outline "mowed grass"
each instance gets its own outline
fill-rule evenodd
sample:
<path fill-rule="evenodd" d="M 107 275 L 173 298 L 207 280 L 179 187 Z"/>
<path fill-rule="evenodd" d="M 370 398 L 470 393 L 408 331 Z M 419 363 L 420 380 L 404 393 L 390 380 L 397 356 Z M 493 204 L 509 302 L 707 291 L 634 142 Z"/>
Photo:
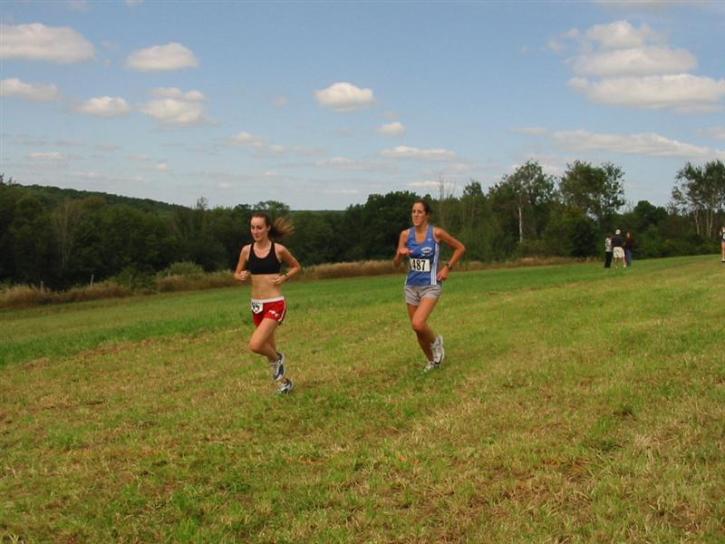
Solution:
<path fill-rule="evenodd" d="M 447 361 L 440 370 L 427 374 L 402 301 L 402 275 L 288 284 L 289 316 L 278 335 L 297 389 L 288 397 L 276 397 L 266 364 L 245 350 L 251 328 L 246 287 L 0 312 L 0 542 L 723 542 L 725 417 L 724 267 L 712 256 L 636 262 L 630 271 L 603 270 L 598 263 L 453 274 L 430 323 L 446 339 Z"/>

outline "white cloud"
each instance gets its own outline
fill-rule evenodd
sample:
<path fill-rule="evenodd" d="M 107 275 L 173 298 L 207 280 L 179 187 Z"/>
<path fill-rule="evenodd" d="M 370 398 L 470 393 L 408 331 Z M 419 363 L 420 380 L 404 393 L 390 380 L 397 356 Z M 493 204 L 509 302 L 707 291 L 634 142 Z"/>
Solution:
<path fill-rule="evenodd" d="M 33 160 L 38 161 L 63 161 L 66 157 L 62 153 L 55 151 L 51 152 L 34 152 L 29 154 L 28 157 Z"/>
<path fill-rule="evenodd" d="M 597 43 L 604 49 L 635 48 L 641 46 L 648 42 L 661 40 L 659 35 L 651 29 L 648 25 L 644 24 L 637 29 L 632 24 L 625 20 L 622 20 L 607 24 L 595 25 L 586 31 L 586 37 Z"/>
<path fill-rule="evenodd" d="M 553 51 L 558 54 L 562 53 L 567 47 L 567 41 L 575 40 L 579 38 L 580 34 L 579 29 L 573 28 L 566 32 L 556 37 L 549 40 L 546 46 Z"/>
<path fill-rule="evenodd" d="M 374 103 L 374 95 L 372 89 L 362 89 L 350 83 L 344 82 L 339 82 L 333 84 L 327 88 L 322 90 L 316 91 L 315 95 L 319 104 L 337 111 L 343 112 L 356 110 Z"/>
<path fill-rule="evenodd" d="M 27 100 L 36 101 L 52 101 L 59 98 L 59 92 L 57 86 L 53 84 L 34 84 L 26 83 L 16 78 L 5 79 L 0 81 L 0 96 L 7 97 L 15 97 Z"/>
<path fill-rule="evenodd" d="M 582 55 L 576 57 L 570 61 L 573 70 L 576 74 L 583 75 L 604 77 L 621 76 L 639 76 L 663 74 L 677 74 L 686 72 L 693 69 L 697 66 L 697 60 L 692 54 L 683 49 L 673 49 L 665 47 L 642 47 L 638 48 L 621 49 Z"/>
<path fill-rule="evenodd" d="M 93 59 L 95 54 L 94 46 L 79 33 L 69 27 L 51 27 L 38 23 L 19 25 L 0 25 L 0 58 L 5 59 L 37 60 L 61 63 L 72 63 Z"/>
<path fill-rule="evenodd" d="M 148 102 L 141 108 L 142 112 L 154 118 L 165 126 L 191 126 L 200 124 L 208 121 L 205 115 L 204 108 L 205 97 L 201 92 L 194 90 L 185 93 L 177 88 L 156 88 L 151 93 L 157 98 Z"/>
<path fill-rule="evenodd" d="M 252 148 L 257 154 L 280 155 L 288 152 L 288 148 L 279 144 L 271 144 L 261 137 L 252 134 L 248 132 L 242 131 L 228 139 L 231 145 L 242 146 Z"/>
<path fill-rule="evenodd" d="M 422 149 L 408 146 L 396 146 L 398 147 L 382 150 L 381 155 L 388 158 L 403 159 L 434 160 L 441 160 L 443 161 L 455 159 L 456 155 L 453 151 L 441 148 Z"/>
<path fill-rule="evenodd" d="M 614 133 L 595 133 L 583 130 L 557 131 L 552 133 L 552 138 L 565 149 L 576 151 L 590 151 L 597 150 L 627 154 L 660 157 L 678 157 L 694 159 L 725 155 L 725 150 L 716 150 L 706 147 L 698 146 L 667 138 L 655 133 L 618 134 Z"/>
<path fill-rule="evenodd" d="M 725 126 L 714 126 L 703 130 L 704 134 L 713 138 L 725 140 Z"/>
<path fill-rule="evenodd" d="M 382 125 L 378 130 L 381 134 L 388 136 L 398 136 L 404 134 L 406 130 L 405 126 L 401 123 L 396 121 L 391 123 Z"/>
<path fill-rule="evenodd" d="M 569 81 L 570 87 L 584 94 L 591 100 L 595 102 L 614 105 L 641 107 L 655 109 L 671 108 L 681 111 L 709 111 L 717 108 L 719 103 L 725 96 L 725 79 L 718 80 L 686 74 L 656 76 L 611 78 L 595 81 L 584 78 L 574 78 Z"/>
<path fill-rule="evenodd" d="M 719 103 L 725 95 L 725 80 L 690 74 L 697 66 L 697 58 L 687 50 L 669 47 L 662 36 L 645 24 L 637 28 L 624 19 L 613 23 L 593 26 L 586 31 L 572 36 L 579 46 L 579 54 L 566 60 L 576 77 L 569 80 L 569 87 L 587 96 L 593 102 L 612 105 L 654 109 L 672 109 L 682 112 L 711 111 L 719 108 Z"/>
<path fill-rule="evenodd" d="M 77 108 L 78 112 L 101 117 L 114 117 L 124 115 L 130 111 L 130 107 L 124 99 L 120 97 L 114 97 L 105 96 L 92 98 L 86 101 Z"/>
<path fill-rule="evenodd" d="M 193 52 L 182 44 L 173 42 L 165 45 L 152 46 L 148 48 L 135 51 L 127 58 L 126 64 L 129 68 L 140 71 L 166 71 L 177 70 L 187 68 L 197 67 L 199 63 Z"/>
<path fill-rule="evenodd" d="M 230 143 L 236 145 L 247 146 L 259 149 L 266 146 L 265 140 L 258 136 L 252 134 L 248 132 L 243 131 L 238 133 L 234 136 L 230 138 Z"/>
<path fill-rule="evenodd" d="M 332 157 L 332 158 L 316 162 L 317 166 L 338 170 L 347 171 L 367 171 L 371 169 L 371 165 L 365 161 L 352 159 L 345 157 Z"/>
<path fill-rule="evenodd" d="M 415 189 L 440 192 L 442 187 L 444 194 L 453 194 L 456 188 L 456 184 L 454 182 L 429 180 L 424 180 L 420 181 L 416 181 L 408 183 L 408 187 Z"/>
<path fill-rule="evenodd" d="M 203 93 L 195 90 L 184 92 L 177 88 L 173 87 L 162 87 L 160 88 L 156 88 L 152 90 L 152 95 L 158 98 L 165 98 L 176 99 L 186 101 L 204 101 L 205 97 Z"/>

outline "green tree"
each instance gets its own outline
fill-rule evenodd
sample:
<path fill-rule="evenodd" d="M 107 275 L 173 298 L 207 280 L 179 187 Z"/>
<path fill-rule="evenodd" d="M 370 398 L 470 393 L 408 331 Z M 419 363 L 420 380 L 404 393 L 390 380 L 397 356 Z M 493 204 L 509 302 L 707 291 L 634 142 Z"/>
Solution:
<path fill-rule="evenodd" d="M 605 163 L 598 167 L 582 161 L 574 161 L 574 163 L 567 166 L 567 170 L 562 177 L 559 185 L 559 189 L 564 202 L 567 206 L 576 208 L 596 221 L 601 232 L 611 230 L 613 215 L 625 204 L 623 184 L 622 180 L 624 173 L 622 169 L 610 163 Z"/>
<path fill-rule="evenodd" d="M 598 251 L 597 238 L 597 229 L 593 219 L 584 213 L 581 209 L 572 207 L 564 207 L 556 212 L 547 226 L 544 236 L 546 244 L 551 254 L 564 256 L 581 257 L 596 255 Z"/>
<path fill-rule="evenodd" d="M 541 235 L 547 219 L 549 206 L 556 196 L 554 181 L 552 177 L 544 173 L 542 167 L 538 162 L 530 160 L 516 169 L 513 174 L 505 176 L 501 182 L 492 188 L 491 193 L 496 202 L 496 206 L 513 215 L 516 223 L 518 242 L 522 243 L 526 237 L 537 237 Z"/>
<path fill-rule="evenodd" d="M 677 174 L 676 178 L 677 182 L 672 192 L 672 199 L 674 207 L 680 212 L 690 215 L 694 221 L 696 233 L 700 236 L 705 237 L 715 236 L 718 227 L 715 223 L 717 215 L 722 212 L 725 207 L 725 164 L 720 160 L 715 160 L 706 163 L 702 166 L 695 166 L 688 162 Z"/>

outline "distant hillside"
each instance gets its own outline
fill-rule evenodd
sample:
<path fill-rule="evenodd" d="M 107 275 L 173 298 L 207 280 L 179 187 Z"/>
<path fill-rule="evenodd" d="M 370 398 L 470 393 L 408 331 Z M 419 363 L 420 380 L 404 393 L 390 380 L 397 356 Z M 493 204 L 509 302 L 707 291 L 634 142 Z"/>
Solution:
<path fill-rule="evenodd" d="M 152 212 L 167 212 L 177 210 L 188 209 L 188 207 L 153 200 L 122 196 L 113 194 L 93 191 L 85 191 L 73 189 L 67 189 L 51 186 L 29 185 L 18 185 L 51 207 L 54 207 L 67 199 L 73 200 L 94 197 L 101 197 L 110 205 L 124 204 L 143 211 Z"/>

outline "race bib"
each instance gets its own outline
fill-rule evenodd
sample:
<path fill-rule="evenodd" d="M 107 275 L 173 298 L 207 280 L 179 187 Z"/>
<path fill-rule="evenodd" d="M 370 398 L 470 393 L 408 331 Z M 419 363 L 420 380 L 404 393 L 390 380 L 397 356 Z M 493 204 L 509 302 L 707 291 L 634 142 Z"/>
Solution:
<path fill-rule="evenodd" d="M 263 303 L 253 301 L 252 303 L 251 301 L 251 310 L 254 314 L 258 314 L 262 312 L 263 310 Z"/>
<path fill-rule="evenodd" d="M 431 261 L 428 259 L 414 258 L 410 258 L 410 270 L 417 272 L 430 272 Z"/>

